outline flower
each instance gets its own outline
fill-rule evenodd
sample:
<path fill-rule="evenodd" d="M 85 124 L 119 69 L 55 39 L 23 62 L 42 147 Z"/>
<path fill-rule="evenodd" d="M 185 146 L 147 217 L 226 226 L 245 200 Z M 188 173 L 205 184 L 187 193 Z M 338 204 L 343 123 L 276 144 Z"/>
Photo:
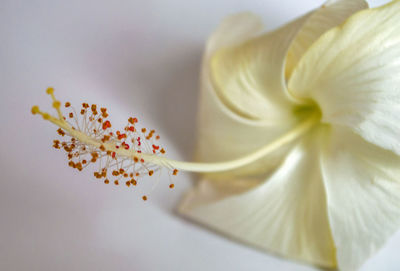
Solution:
<path fill-rule="evenodd" d="M 58 116 L 53 116 L 33 106 L 31 111 L 58 126 L 58 134 L 69 139 L 62 142 L 54 140 L 54 148 L 66 150 L 70 166 L 80 171 L 92 163 L 100 166 L 93 176 L 107 184 L 124 182 L 130 190 L 138 184 L 138 178 L 153 176 L 158 169 L 167 168 L 170 175 L 177 175 L 178 169 L 204 173 L 200 182 L 185 198 L 179 210 L 185 216 L 247 244 L 291 258 L 330 268 L 354 270 L 382 246 L 393 233 L 400 228 L 400 182 L 396 179 L 400 173 L 400 4 L 398 0 L 379 8 L 370 9 L 364 0 L 332 0 L 320 8 L 271 33 L 261 34 L 263 28 L 259 17 L 249 13 L 234 15 L 226 19 L 209 40 L 204 58 L 199 118 L 199 130 L 196 163 L 176 161 L 164 156 L 165 151 L 157 142 L 159 136 L 156 131 L 136 128 L 137 118 L 129 118 L 124 130 L 112 132 L 107 109 L 83 103 L 79 116 L 68 101 L 64 107 L 71 112 L 64 116 L 61 110 L 61 102 L 55 98 L 53 87 L 47 90 Z"/>
<path fill-rule="evenodd" d="M 271 153 L 243 166 L 204 175 L 196 188 L 187 195 L 179 209 L 183 215 L 244 243 L 291 258 L 325 267 L 352 270 L 359 268 L 367 258 L 377 251 L 394 232 L 400 228 L 400 89 L 400 1 L 395 1 L 380 8 L 370 9 L 364 0 L 339 0 L 328 2 L 320 8 L 268 34 L 260 34 L 263 28 L 259 18 L 249 12 L 228 17 L 210 38 L 204 58 L 196 160 L 209 163 L 230 160 L 255 152 L 283 134 L 290 134 L 294 126 L 308 121 L 313 124 L 301 131 L 297 139 L 281 145 Z"/>

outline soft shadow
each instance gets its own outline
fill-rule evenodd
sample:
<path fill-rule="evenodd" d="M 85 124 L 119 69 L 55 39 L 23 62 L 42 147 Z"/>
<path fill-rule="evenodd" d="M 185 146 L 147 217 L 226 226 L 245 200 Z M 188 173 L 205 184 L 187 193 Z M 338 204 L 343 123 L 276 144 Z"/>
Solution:
<path fill-rule="evenodd" d="M 170 66 L 172 71 L 166 81 L 163 89 L 160 93 L 159 99 L 155 100 L 157 110 L 156 114 L 159 126 L 176 147 L 184 159 L 191 159 L 194 144 L 196 135 L 196 118 L 198 102 L 199 84 L 199 77 L 202 51 L 202 47 L 196 46 L 184 54 L 178 55 Z"/>
<path fill-rule="evenodd" d="M 251 244 L 244 243 L 244 242 L 229 235 L 221 231 L 215 229 L 199 222 L 193 220 L 180 214 L 175 210 L 175 214 L 180 221 L 188 226 L 196 227 L 200 227 L 205 230 L 212 234 L 214 234 L 216 238 L 222 238 L 230 242 L 234 245 L 243 247 L 247 249 L 253 250 L 260 253 L 266 254 L 281 260 L 294 263 L 305 266 L 312 266 L 316 270 L 327 271 L 336 271 L 339 269 L 333 268 L 328 268 L 315 265 L 299 260 L 291 259 L 277 253 L 273 251 L 267 250 L 264 248 L 258 247 Z"/>

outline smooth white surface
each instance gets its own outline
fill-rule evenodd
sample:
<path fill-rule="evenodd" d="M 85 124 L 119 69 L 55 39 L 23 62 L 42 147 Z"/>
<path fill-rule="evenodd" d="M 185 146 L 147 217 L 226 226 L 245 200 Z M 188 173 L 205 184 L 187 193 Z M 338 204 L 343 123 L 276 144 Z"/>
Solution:
<path fill-rule="evenodd" d="M 68 168 L 64 154 L 51 148 L 52 139 L 57 137 L 53 126 L 30 114 L 30 108 L 34 103 L 51 110 L 49 99 L 43 92 L 48 85 L 56 86 L 56 94 L 62 101 L 69 100 L 77 106 L 84 100 L 109 107 L 115 126 L 122 125 L 129 115 L 139 116 L 142 124 L 158 129 L 171 157 L 189 160 L 194 142 L 197 84 L 201 54 L 207 37 L 223 17 L 230 13 L 247 10 L 263 14 L 267 28 L 271 29 L 322 4 L 320 0 L 252 0 L 190 1 L 180 0 L 168 1 L 162 0 L 100 1 L 0 0 L 0 173 L 0 270 L 315 270 L 315 268 L 268 255 L 231 241 L 181 219 L 174 214 L 174 208 L 184 192 L 190 187 L 193 176 L 183 173 L 176 179 L 177 189 L 171 192 L 162 180 L 147 202 L 142 202 L 140 192 L 103 185 L 94 179 L 91 172 L 78 173 Z M 400 234 L 396 234 L 380 253 L 366 263 L 362 270 L 399 270 Z M 375 6 L 388 1 L 369 1 Z"/>

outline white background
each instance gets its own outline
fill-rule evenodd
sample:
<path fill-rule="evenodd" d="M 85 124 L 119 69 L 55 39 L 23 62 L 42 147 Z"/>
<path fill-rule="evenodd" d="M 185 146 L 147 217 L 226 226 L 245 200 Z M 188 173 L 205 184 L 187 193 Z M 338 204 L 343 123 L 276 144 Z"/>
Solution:
<path fill-rule="evenodd" d="M 204 43 L 223 16 L 248 9 L 264 16 L 267 29 L 271 29 L 322 4 L 322 0 L 218 0 L 184 0 L 110 1 L 0 0 L 0 270 L 242 270 L 316 270 L 311 267 L 265 254 L 231 241 L 184 220 L 175 214 L 174 210 L 182 195 L 192 184 L 193 175 L 181 174 L 176 181 L 177 190 L 170 191 L 163 179 L 146 204 L 140 198 L 142 192 L 101 184 L 93 178 L 91 171 L 78 173 L 67 167 L 65 155 L 51 148 L 52 139 L 56 137 L 55 127 L 30 114 L 32 104 L 38 104 L 43 108 L 51 110 L 48 96 L 44 92 L 48 85 L 56 86 L 56 94 L 61 101 L 69 100 L 76 105 L 84 101 L 108 106 L 115 126 L 122 125 L 128 116 L 135 115 L 148 127 L 158 129 L 171 157 L 189 160 L 194 142 L 199 66 Z M 396 234 L 378 254 L 366 263 L 362 270 L 399 270 L 400 234 Z M 370 1 L 374 6 L 388 1 Z"/>

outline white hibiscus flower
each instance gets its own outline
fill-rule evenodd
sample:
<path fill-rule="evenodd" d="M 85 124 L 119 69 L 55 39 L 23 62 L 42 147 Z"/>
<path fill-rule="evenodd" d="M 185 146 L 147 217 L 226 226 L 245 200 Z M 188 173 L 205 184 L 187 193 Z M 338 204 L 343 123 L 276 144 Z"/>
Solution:
<path fill-rule="evenodd" d="M 59 134 L 73 137 L 73 142 L 63 145 L 71 155 L 73 148 L 85 146 L 91 150 L 92 160 L 111 159 L 117 166 L 116 175 L 135 176 L 120 164 L 127 163 L 137 172 L 153 175 L 153 166 L 179 169 L 203 173 L 198 185 L 186 196 L 179 209 L 183 215 L 242 242 L 291 258 L 330 268 L 354 270 L 382 246 L 393 233 L 400 228 L 400 99 L 400 0 L 372 10 L 364 0 L 338 0 L 328 2 L 320 8 L 270 33 L 262 34 L 263 27 L 258 17 L 249 13 L 234 15 L 226 19 L 209 40 L 204 57 L 198 131 L 197 163 L 179 162 L 157 155 L 162 153 L 157 144 L 145 150 L 133 135 L 137 130 L 132 126 L 125 126 L 126 134 L 104 138 L 112 124 L 85 116 L 88 107 L 83 107 L 85 119 L 74 127 L 64 119 L 52 89 L 48 90 L 59 116 L 54 117 L 33 107 L 32 112 L 37 113 L 62 128 Z M 93 131 L 81 126 L 98 121 L 99 128 Z M 81 170 L 83 165 L 72 162 L 71 166 Z M 99 170 L 97 178 L 105 177 L 107 173 Z M 124 141 L 130 137 L 134 139 L 131 146 Z M 154 134 L 147 134 L 142 134 L 150 140 Z"/>

